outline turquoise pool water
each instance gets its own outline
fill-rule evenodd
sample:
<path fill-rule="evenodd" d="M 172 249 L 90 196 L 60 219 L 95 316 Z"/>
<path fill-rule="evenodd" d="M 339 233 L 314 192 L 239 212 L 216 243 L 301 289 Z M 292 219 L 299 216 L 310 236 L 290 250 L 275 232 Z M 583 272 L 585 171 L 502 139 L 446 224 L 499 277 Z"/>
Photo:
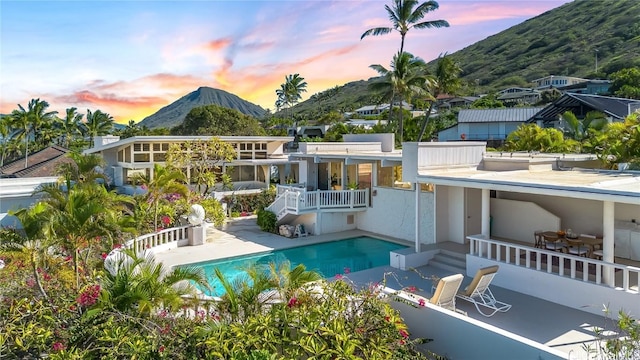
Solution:
<path fill-rule="evenodd" d="M 256 265 L 268 266 L 272 262 L 278 263 L 289 261 L 292 268 L 300 264 L 304 264 L 308 270 L 314 270 L 320 272 L 326 279 L 339 274 L 343 274 L 381 266 L 389 265 L 389 252 L 408 247 L 403 245 L 365 236 L 315 244 L 237 257 L 192 264 L 190 266 L 202 268 L 206 275 L 213 290 L 208 295 L 219 296 L 224 294 L 224 290 L 215 276 L 214 268 L 219 268 L 226 278 L 232 280 L 247 273 L 243 269 Z"/>

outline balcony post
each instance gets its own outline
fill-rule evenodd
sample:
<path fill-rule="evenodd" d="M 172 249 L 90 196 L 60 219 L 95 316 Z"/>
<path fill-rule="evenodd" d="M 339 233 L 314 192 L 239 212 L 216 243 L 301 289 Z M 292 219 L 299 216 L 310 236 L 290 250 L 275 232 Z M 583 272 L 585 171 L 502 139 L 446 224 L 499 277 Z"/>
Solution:
<path fill-rule="evenodd" d="M 602 247 L 603 253 L 603 262 L 615 263 L 614 244 L 614 232 L 615 228 L 614 223 L 615 207 L 615 203 L 610 201 L 603 201 L 603 243 Z M 610 286 L 614 285 L 613 267 L 606 266 L 603 276 L 604 283 Z"/>

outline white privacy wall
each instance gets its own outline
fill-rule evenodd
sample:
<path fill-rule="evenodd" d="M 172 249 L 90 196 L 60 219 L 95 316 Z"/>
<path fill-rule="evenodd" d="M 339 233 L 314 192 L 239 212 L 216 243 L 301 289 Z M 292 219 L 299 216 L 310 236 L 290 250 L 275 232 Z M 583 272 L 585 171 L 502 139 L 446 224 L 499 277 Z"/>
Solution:
<path fill-rule="evenodd" d="M 403 190 L 379 187 L 373 187 L 372 191 L 376 191 L 376 195 L 372 197 L 372 206 L 364 212 L 357 213 L 357 228 L 362 230 L 380 234 L 413 242 L 415 241 L 415 190 Z M 433 219 L 434 197 L 433 193 L 420 192 L 420 228 L 419 238 L 421 243 L 426 244 L 434 243 L 434 232 Z"/>
<path fill-rule="evenodd" d="M 561 229 L 561 223 L 560 218 L 536 204 L 532 202 L 492 198 L 490 211 L 492 217 L 491 236 L 510 239 L 534 244 L 534 232 L 539 230 L 546 231 L 555 231 Z"/>

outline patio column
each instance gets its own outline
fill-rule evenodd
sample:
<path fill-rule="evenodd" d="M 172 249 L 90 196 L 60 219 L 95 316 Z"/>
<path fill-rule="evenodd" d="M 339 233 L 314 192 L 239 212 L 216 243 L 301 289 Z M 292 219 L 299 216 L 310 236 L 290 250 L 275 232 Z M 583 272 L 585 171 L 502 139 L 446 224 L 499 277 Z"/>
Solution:
<path fill-rule="evenodd" d="M 416 253 L 420 252 L 420 237 L 419 239 L 420 231 L 420 183 L 415 183 L 415 251 Z"/>
<path fill-rule="evenodd" d="M 603 261 L 611 263 L 615 263 L 614 252 L 614 229 L 615 203 L 611 201 L 603 201 L 603 206 Z M 603 282 L 608 285 L 613 285 L 614 281 L 613 274 L 613 268 L 606 268 L 603 275 Z"/>
<path fill-rule="evenodd" d="M 481 200 L 481 232 L 483 236 L 488 239 L 490 238 L 490 189 L 482 189 Z"/>

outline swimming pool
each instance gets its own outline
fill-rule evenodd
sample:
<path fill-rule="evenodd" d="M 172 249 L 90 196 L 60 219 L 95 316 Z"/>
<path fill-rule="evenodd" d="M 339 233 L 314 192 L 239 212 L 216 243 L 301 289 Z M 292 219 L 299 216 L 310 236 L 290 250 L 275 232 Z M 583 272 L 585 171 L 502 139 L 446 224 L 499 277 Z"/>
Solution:
<path fill-rule="evenodd" d="M 214 268 L 218 267 L 228 280 L 232 281 L 239 276 L 246 275 L 245 269 L 255 265 L 262 266 L 267 266 L 271 263 L 278 263 L 289 261 L 292 268 L 303 263 L 307 269 L 320 272 L 326 279 L 339 274 L 343 274 L 381 266 L 389 265 L 390 258 L 389 253 L 394 250 L 407 248 L 407 246 L 366 236 L 321 243 L 230 258 L 190 264 L 195 267 L 202 268 L 213 290 L 206 295 L 219 296 L 225 293 L 215 275 Z"/>

